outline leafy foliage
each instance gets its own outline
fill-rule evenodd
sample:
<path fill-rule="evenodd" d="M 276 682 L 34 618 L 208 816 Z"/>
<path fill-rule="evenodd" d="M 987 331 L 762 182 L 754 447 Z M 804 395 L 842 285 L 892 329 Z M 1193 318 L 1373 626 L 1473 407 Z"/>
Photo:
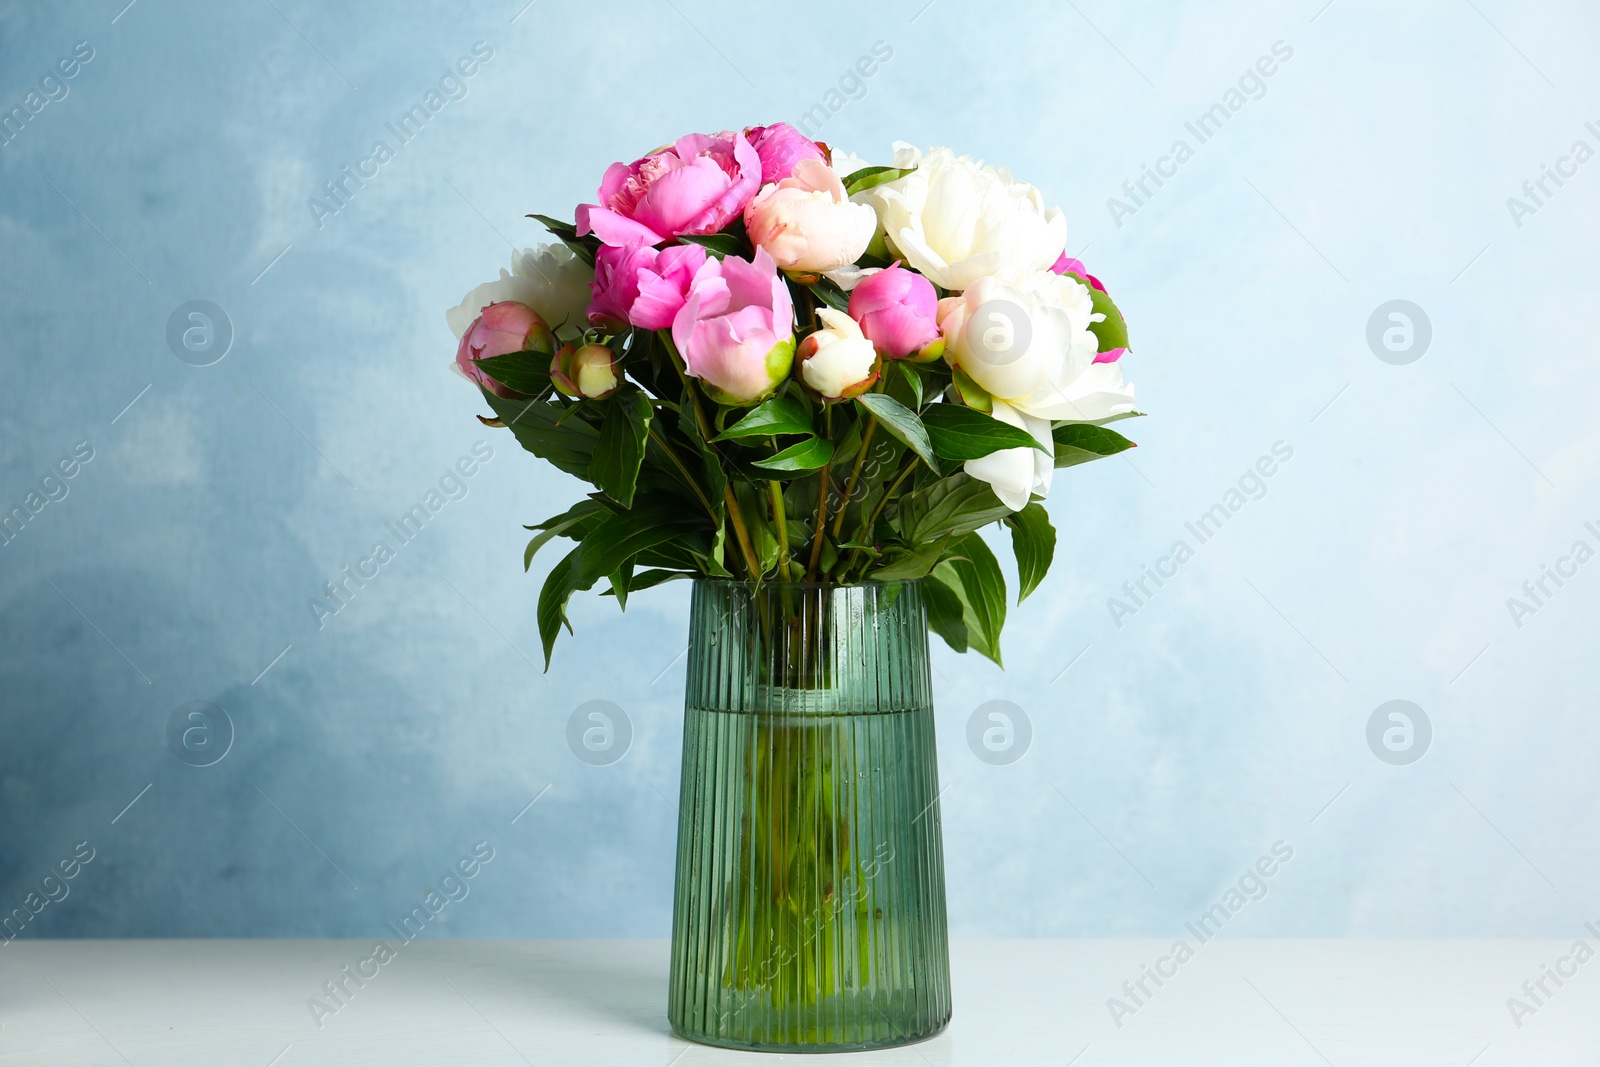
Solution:
<path fill-rule="evenodd" d="M 880 359 L 875 385 L 852 400 L 825 400 L 807 387 L 798 370 L 769 395 L 745 405 L 714 403 L 715 393 L 689 376 L 668 332 L 590 328 L 576 343 L 604 345 L 614 353 L 618 384 L 589 399 L 565 396 L 552 387 L 551 354 L 527 350 L 483 359 L 476 366 L 501 388 L 482 394 L 493 415 L 484 424 L 508 429 L 525 449 L 594 489 L 570 508 L 535 525 L 524 553 L 524 570 L 557 537 L 574 543 L 545 573 L 535 612 L 547 668 L 573 594 L 599 587 L 625 608 L 630 595 L 678 579 L 700 576 L 755 581 L 923 581 L 930 628 L 958 651 L 972 650 L 1001 663 L 1000 637 L 1007 611 L 1007 581 L 981 530 L 998 522 L 1008 529 L 1018 574 L 1018 603 L 1037 590 L 1049 571 L 1057 531 L 1039 500 L 1013 511 L 961 465 L 1010 449 L 1049 451 L 1028 432 L 992 416 L 995 401 L 965 373 L 947 364 Z M 1063 423 L 1052 427 L 1054 466 L 1071 466 L 1134 448 L 1134 444 L 1101 423 Z M 787 280 L 803 336 L 819 327 L 817 308 L 849 309 L 849 294 L 827 276 L 795 273 Z M 741 222 L 719 233 L 682 236 L 715 256 L 750 256 L 752 249 Z M 1126 324 L 1113 303 L 1093 289 L 1101 348 L 1126 346 Z M 532 215 L 592 267 L 599 243 L 562 220 Z M 867 167 L 844 179 L 849 192 L 859 192 L 908 173 L 888 167 Z M 881 239 L 860 265 L 888 266 Z"/>
<path fill-rule="evenodd" d="M 1004 521 L 1011 531 L 1012 542 L 1019 575 L 1018 604 L 1022 602 L 1043 580 L 1052 561 L 1056 542 L 1056 532 L 1043 506 L 1037 502 L 1031 502 L 1026 508 L 1009 516 Z"/>
<path fill-rule="evenodd" d="M 596 487 L 625 508 L 631 507 L 641 464 L 645 454 L 645 443 L 654 412 L 648 396 L 639 388 L 623 385 L 605 410 L 591 465 L 591 479 Z"/>
<path fill-rule="evenodd" d="M 1135 443 L 1113 430 L 1087 423 L 1071 423 L 1055 427 L 1053 433 L 1055 448 L 1054 466 L 1058 468 L 1068 467 L 1119 453 L 1135 447 Z"/>
<path fill-rule="evenodd" d="M 1038 442 L 1024 429 L 1001 421 L 977 409 L 951 404 L 931 406 L 922 417 L 935 452 L 941 457 L 954 460 L 965 460 L 981 458 L 1003 449 L 1015 447 L 1039 448 Z"/>
<path fill-rule="evenodd" d="M 900 169 L 888 166 L 868 166 L 854 172 L 844 178 L 843 183 L 848 194 L 854 194 L 897 179 L 911 173 L 914 168 Z"/>
<path fill-rule="evenodd" d="M 955 554 L 938 565 L 933 572 L 934 581 L 948 589 L 960 606 L 960 630 L 964 645 L 1003 666 L 999 641 L 1006 614 L 1006 584 L 996 557 L 979 535 L 973 531 L 956 540 L 952 547 Z M 955 623 L 953 618 L 945 620 L 947 626 L 954 629 Z"/>

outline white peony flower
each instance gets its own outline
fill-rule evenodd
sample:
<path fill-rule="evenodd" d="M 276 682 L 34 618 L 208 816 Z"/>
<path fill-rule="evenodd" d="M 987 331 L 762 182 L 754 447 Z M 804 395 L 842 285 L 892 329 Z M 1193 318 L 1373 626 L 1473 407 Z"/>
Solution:
<path fill-rule="evenodd" d="M 864 335 L 858 324 L 846 314 L 829 308 L 818 308 L 817 313 L 825 327 L 807 336 L 799 348 L 801 380 L 825 398 L 836 399 L 855 396 L 865 391 L 876 378 L 876 348 Z"/>
<path fill-rule="evenodd" d="M 1053 470 L 1052 421 L 1095 421 L 1134 410 L 1134 387 L 1123 383 L 1119 363 L 1096 363 L 1097 339 L 1088 326 L 1097 320 L 1087 288 L 1071 277 L 1041 270 L 1012 285 L 996 277 L 982 278 L 961 295 L 940 301 L 938 322 L 946 343 L 945 358 L 993 397 L 993 417 L 1028 430 L 1048 451 L 1013 448 L 965 463 L 967 474 L 990 483 L 1002 501 L 1016 511 L 1026 506 L 1030 493 L 1047 494 Z"/>
<path fill-rule="evenodd" d="M 1064 251 L 1067 233 L 1066 219 L 1058 208 L 1046 208 L 1037 188 L 1012 178 L 1007 169 L 988 166 L 943 147 L 930 150 L 925 156 L 908 144 L 897 142 L 893 165 L 898 168 L 916 167 L 913 173 L 857 194 L 851 198 L 873 205 L 893 252 L 944 289 L 961 292 L 988 275 L 1016 282 L 1050 267 Z"/>
<path fill-rule="evenodd" d="M 852 264 L 837 269 L 822 272 L 822 276 L 837 284 L 844 292 L 851 292 L 862 281 L 884 268 L 870 267 L 863 268 Z"/>
<path fill-rule="evenodd" d="M 585 325 L 585 316 L 592 294 L 589 284 L 594 279 L 594 271 L 575 256 L 565 245 L 557 243 L 523 250 L 513 255 L 511 271 L 502 268 L 498 279 L 476 286 L 457 306 L 446 311 L 447 323 L 458 340 L 479 316 L 486 305 L 502 301 L 515 301 L 526 305 L 542 316 L 566 340 L 580 335 Z"/>
<path fill-rule="evenodd" d="M 856 171 L 872 165 L 865 160 L 851 153 L 832 147 L 830 154 L 830 166 L 843 178 L 848 177 Z"/>

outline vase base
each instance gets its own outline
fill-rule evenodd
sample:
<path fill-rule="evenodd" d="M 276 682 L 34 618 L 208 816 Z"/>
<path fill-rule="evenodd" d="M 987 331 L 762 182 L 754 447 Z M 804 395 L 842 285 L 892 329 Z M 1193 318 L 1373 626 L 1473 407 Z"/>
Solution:
<path fill-rule="evenodd" d="M 860 1052 L 902 1047 L 917 1044 L 937 1037 L 947 1029 L 951 1018 L 947 1015 L 940 1023 L 925 1031 L 894 1036 L 886 1039 L 831 1043 L 805 1042 L 801 1043 L 755 1042 L 688 1032 L 674 1024 L 671 1028 L 674 1036 L 696 1044 L 742 1051 L 788 1054 L 818 1054 Z"/>

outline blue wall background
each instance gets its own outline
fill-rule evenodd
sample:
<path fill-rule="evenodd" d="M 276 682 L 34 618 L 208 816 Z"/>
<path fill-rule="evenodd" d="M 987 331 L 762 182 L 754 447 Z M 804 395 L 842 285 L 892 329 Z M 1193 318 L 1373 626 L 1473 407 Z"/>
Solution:
<path fill-rule="evenodd" d="M 94 455 L 0 551 L 0 912 L 16 907 L 82 841 L 95 855 L 24 936 L 379 935 L 480 840 L 495 855 L 430 932 L 477 936 L 666 935 L 670 903 L 687 589 L 669 585 L 629 607 L 584 598 L 549 675 L 539 672 L 533 600 L 549 558 L 522 574 L 523 524 L 564 508 L 581 490 L 472 418 L 482 405 L 455 375 L 443 310 L 542 234 L 524 212 L 569 215 L 606 167 L 684 132 L 800 118 L 879 40 L 894 53 L 818 130 L 838 147 L 883 160 L 896 138 L 1003 161 L 1069 212 L 1069 247 L 1109 281 L 1132 323 L 1142 419 L 1133 455 L 1068 472 L 1048 502 L 1062 541 L 1047 585 L 1011 617 L 1004 670 L 939 649 L 935 659 L 952 923 L 958 935 L 1174 935 L 1279 839 L 1295 854 L 1229 932 L 1260 935 L 1569 935 L 1591 912 L 1600 877 L 1595 780 L 1599 562 L 1588 562 L 1517 626 L 1506 601 L 1600 526 L 1594 254 L 1600 163 L 1586 162 L 1534 205 L 1521 190 L 1583 141 L 1600 149 L 1596 10 L 1574 2 L 1168 4 L 818 4 L 756 12 L 742 2 L 397 4 L 377 17 L 350 4 L 105 2 L 0 5 L 0 105 L 13 109 L 81 41 L 94 55 L 0 152 L 2 505 L 9 511 L 81 441 Z M 307 605 L 482 440 L 493 456 L 345 608 L 321 627 Z M 481 41 L 493 56 L 366 187 L 319 225 L 307 205 Z M 608 767 L 580 763 L 565 743 L 567 716 L 590 699 L 622 706 L 635 731 L 628 755 Z M 1024 708 L 1035 734 L 1021 762 L 993 767 L 966 747 L 967 717 L 996 698 Z M 236 736 L 220 763 L 191 767 L 168 746 L 168 720 L 196 699 L 224 708 Z M 1408 767 L 1381 762 L 1365 737 L 1374 708 L 1413 700 L 1432 722 L 1431 748 Z M 168 318 L 191 299 L 216 303 L 234 333 L 224 359 L 201 368 L 174 356 Z M 1423 308 L 1433 337 L 1420 360 L 1391 366 L 1368 345 L 1368 319 L 1395 298 Z M 1279 441 L 1294 453 L 1213 539 L 1199 546 L 1186 528 Z M 1205 144 L 1186 129 L 1279 42 L 1293 51 Z M 1106 603 L 1183 537 L 1195 557 L 1119 626 Z M 1122 190 L 1182 138 L 1194 155 L 1136 201 Z"/>

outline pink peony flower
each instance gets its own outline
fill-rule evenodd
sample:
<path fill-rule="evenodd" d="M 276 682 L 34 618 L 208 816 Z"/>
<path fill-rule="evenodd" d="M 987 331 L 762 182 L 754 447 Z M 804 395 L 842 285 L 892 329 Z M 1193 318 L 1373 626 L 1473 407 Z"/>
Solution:
<path fill-rule="evenodd" d="M 652 331 L 669 328 L 678 310 L 682 307 L 695 272 L 704 264 L 708 253 L 701 245 L 685 244 L 658 249 L 650 246 L 623 247 L 605 246 L 598 251 L 594 281 L 589 284 L 594 296 L 588 308 L 588 319 L 591 325 L 619 332 L 630 326 Z"/>
<path fill-rule="evenodd" d="M 1084 279 L 1094 288 L 1103 293 L 1108 291 L 1098 278 L 1088 273 L 1082 261 L 1068 256 L 1064 251 L 1050 270 L 1059 275 L 1071 273 Z M 1097 353 L 1093 362 L 1098 363 L 1114 363 L 1127 351 L 1124 346 Z"/>
<path fill-rule="evenodd" d="M 942 345 L 933 351 L 933 343 L 941 339 L 937 318 L 937 295 L 933 284 L 923 276 L 897 264 L 865 277 L 851 291 L 848 308 L 850 316 L 860 324 L 862 331 L 885 359 L 897 359 L 915 355 L 919 360 L 936 358 L 943 353 Z"/>
<path fill-rule="evenodd" d="M 839 177 L 823 162 L 806 158 L 795 166 L 793 175 L 763 189 L 745 209 L 744 218 L 750 242 L 767 251 L 781 269 L 822 273 L 852 264 L 866 249 L 878 227 L 877 214 L 871 206 L 850 202 Z"/>
<path fill-rule="evenodd" d="M 576 211 L 576 230 L 581 236 L 593 232 L 603 244 L 615 246 L 657 245 L 683 234 L 707 234 L 719 231 L 742 212 L 761 184 L 761 158 L 741 133 L 725 132 L 710 136 L 690 133 L 674 144 L 630 164 L 614 163 L 606 172 L 597 195 L 598 204 L 580 204 Z"/>
<path fill-rule="evenodd" d="M 476 364 L 477 360 L 528 350 L 552 354 L 555 348 L 554 335 L 542 317 L 525 304 L 513 301 L 501 301 L 484 306 L 480 315 L 462 335 L 455 363 L 467 377 L 497 396 L 506 397 L 516 395 L 486 375 Z"/>
<path fill-rule="evenodd" d="M 713 400 L 725 404 L 747 404 L 766 396 L 789 374 L 794 355 L 793 308 L 789 291 L 771 256 L 758 248 L 751 263 L 736 257 L 708 258 L 695 274 L 685 303 L 672 322 L 672 336 L 690 376 L 702 380 Z"/>
<path fill-rule="evenodd" d="M 763 185 L 780 181 L 791 176 L 798 162 L 809 159 L 827 163 L 827 157 L 820 145 L 806 137 L 790 124 L 780 122 L 769 126 L 748 128 L 744 134 L 758 154 L 761 165 L 761 181 Z"/>

